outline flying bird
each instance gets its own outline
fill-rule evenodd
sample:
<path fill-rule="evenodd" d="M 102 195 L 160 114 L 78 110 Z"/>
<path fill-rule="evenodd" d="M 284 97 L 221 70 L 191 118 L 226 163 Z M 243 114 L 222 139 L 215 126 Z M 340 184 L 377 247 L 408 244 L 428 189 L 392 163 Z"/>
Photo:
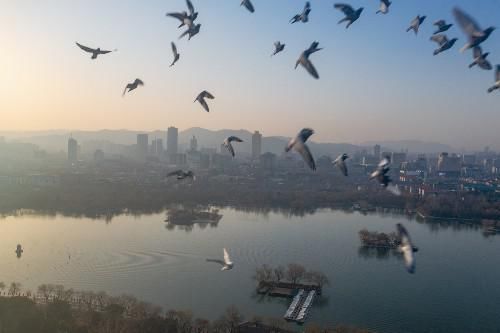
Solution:
<path fill-rule="evenodd" d="M 311 10 L 311 6 L 309 1 L 307 1 L 303 10 L 302 13 L 295 15 L 290 21 L 292 24 L 300 21 L 304 23 L 308 22 L 308 16 Z"/>
<path fill-rule="evenodd" d="M 192 39 L 191 38 L 199 33 L 201 26 L 201 24 L 195 24 L 197 25 L 193 25 L 189 26 L 187 30 L 182 33 L 179 37 L 179 39 L 183 38 L 184 36 L 188 35 L 188 40 Z"/>
<path fill-rule="evenodd" d="M 171 46 L 174 57 L 174 59 L 170 66 L 171 67 L 179 60 L 180 56 L 180 55 L 177 50 L 177 48 L 174 42 L 171 42 Z"/>
<path fill-rule="evenodd" d="M 334 8 L 335 8 L 341 11 L 345 14 L 345 17 L 338 22 L 338 24 L 345 22 L 348 22 L 346 26 L 346 29 L 359 18 L 363 10 L 363 6 L 356 10 L 355 11 L 351 5 L 340 3 L 336 3 L 338 4 L 334 4 Z"/>
<path fill-rule="evenodd" d="M 408 32 L 411 30 L 413 30 L 416 36 L 418 33 L 418 31 L 420 26 L 424 21 L 426 18 L 426 16 L 423 16 L 417 15 L 412 21 L 410 25 L 407 29 L 406 31 Z"/>
<path fill-rule="evenodd" d="M 332 163 L 338 167 L 344 176 L 348 176 L 348 171 L 347 166 L 345 162 L 345 160 L 349 158 L 349 156 L 345 153 L 343 153 L 335 159 Z"/>
<path fill-rule="evenodd" d="M 379 10 L 376 11 L 376 14 L 380 13 L 385 14 L 387 14 L 389 12 L 389 8 L 392 3 L 391 1 L 387 0 L 381 0 Z"/>
<path fill-rule="evenodd" d="M 281 42 L 279 41 L 277 41 L 274 43 L 275 49 L 272 55 L 270 56 L 273 56 L 277 54 L 278 53 L 283 51 L 285 47 L 285 44 L 281 44 Z"/>
<path fill-rule="evenodd" d="M 301 155 L 303 159 L 314 172 L 316 168 L 315 162 L 311 153 L 306 143 L 307 139 L 314 133 L 313 129 L 305 128 L 299 132 L 295 138 L 291 139 L 285 149 L 286 152 L 289 152 L 293 148 Z"/>
<path fill-rule="evenodd" d="M 198 95 L 194 101 L 194 102 L 198 101 L 208 113 L 209 111 L 209 107 L 205 100 L 205 98 L 212 99 L 216 98 L 211 94 L 208 91 L 204 90 Z"/>
<path fill-rule="evenodd" d="M 125 88 L 122 94 L 123 97 L 126 94 L 124 93 L 130 92 L 133 90 L 134 90 L 139 86 L 143 86 L 144 84 L 144 82 L 140 79 L 136 78 L 133 83 L 128 83 Z M 128 92 L 127 90 L 128 88 Z"/>
<path fill-rule="evenodd" d="M 496 66 L 495 77 L 495 81 L 496 81 L 494 85 L 488 89 L 488 93 L 490 93 L 494 91 L 495 90 L 500 89 L 500 65 L 498 65 Z"/>
<path fill-rule="evenodd" d="M 436 55 L 449 49 L 452 48 L 455 43 L 458 39 L 456 38 L 448 39 L 446 35 L 444 34 L 436 34 L 438 35 L 434 35 L 429 39 L 439 44 L 439 46 L 436 50 L 435 49 L 433 54 Z"/>
<path fill-rule="evenodd" d="M 105 50 L 101 50 L 100 48 L 94 49 L 83 45 L 76 42 L 76 45 L 81 49 L 84 51 L 92 54 L 91 59 L 97 59 L 98 55 L 101 55 L 109 53 L 114 51 Z M 113 50 L 115 51 L 117 50 Z"/>
<path fill-rule="evenodd" d="M 397 228 L 398 236 L 400 243 L 399 249 L 403 254 L 407 271 L 412 274 L 415 273 L 416 263 L 415 259 L 414 254 L 416 248 L 412 245 L 411 239 L 406 229 L 403 225 L 398 223 L 396 226 Z"/>
<path fill-rule="evenodd" d="M 438 20 L 433 23 L 433 25 L 437 26 L 437 30 L 433 33 L 434 35 L 445 32 L 446 31 L 450 29 L 453 25 L 454 24 L 447 24 L 445 20 Z"/>
<path fill-rule="evenodd" d="M 189 27 L 191 27 L 199 14 L 196 12 L 192 3 L 190 0 L 186 0 L 186 3 L 189 11 L 189 15 L 186 11 L 180 12 L 167 13 L 166 16 L 172 17 L 177 19 L 181 21 L 181 24 L 177 27 L 180 28 L 185 25 Z"/>
<path fill-rule="evenodd" d="M 177 171 L 170 172 L 165 176 L 168 178 L 174 176 L 175 176 L 177 180 L 183 180 L 187 178 L 191 178 L 191 179 L 195 180 L 195 176 L 193 172 L 191 171 L 175 170 Z"/>
<path fill-rule="evenodd" d="M 250 0 L 242 0 L 240 5 L 243 6 L 245 6 L 246 9 L 252 13 L 254 13 L 255 10 L 253 5 Z"/>
<path fill-rule="evenodd" d="M 226 249 L 224 247 L 223 252 L 223 256 L 224 254 L 223 260 L 210 259 L 206 259 L 207 262 L 212 262 L 217 263 L 223 266 L 221 269 L 221 271 L 225 271 L 230 270 L 233 268 L 234 264 L 231 260 L 229 255 Z"/>
<path fill-rule="evenodd" d="M 468 42 L 461 48 L 460 52 L 464 52 L 468 49 L 478 46 L 483 42 L 489 38 L 490 34 L 497 28 L 493 27 L 490 27 L 484 30 L 481 29 L 479 25 L 475 22 L 473 18 L 456 6 L 453 10 L 453 14 L 458 24 L 461 28 L 468 38 Z"/>
<path fill-rule="evenodd" d="M 390 157 L 384 157 L 380 162 L 375 171 L 371 174 L 370 179 L 376 179 L 379 183 L 382 186 L 395 195 L 400 195 L 401 193 L 397 186 L 391 186 L 390 184 L 392 181 L 388 174 L 390 170 Z"/>
<path fill-rule="evenodd" d="M 477 46 L 473 48 L 473 56 L 474 60 L 469 66 L 470 69 L 476 65 L 485 70 L 491 70 L 492 66 L 490 62 L 486 59 L 488 57 L 489 53 L 490 52 L 482 53 L 481 47 Z"/>
<path fill-rule="evenodd" d="M 223 143 L 223 144 L 228 150 L 231 154 L 234 159 L 235 155 L 234 149 L 231 143 L 232 142 L 243 142 L 243 140 L 235 136 L 230 136 L 224 140 Z"/>
<path fill-rule="evenodd" d="M 310 60 L 309 61 L 309 56 L 313 53 L 318 51 L 322 49 L 323 48 L 318 48 L 319 42 L 316 42 L 316 41 L 311 44 L 309 48 L 302 52 L 299 58 L 296 63 L 295 68 L 296 69 L 299 64 L 303 66 L 315 79 L 319 79 L 319 75 L 317 71 Z"/>

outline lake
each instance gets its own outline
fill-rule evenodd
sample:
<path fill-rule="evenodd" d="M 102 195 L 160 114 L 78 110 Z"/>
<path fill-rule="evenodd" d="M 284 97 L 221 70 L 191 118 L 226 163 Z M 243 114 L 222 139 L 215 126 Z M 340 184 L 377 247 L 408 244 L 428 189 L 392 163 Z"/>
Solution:
<path fill-rule="evenodd" d="M 166 213 L 140 216 L 120 215 L 107 222 L 103 220 L 30 214 L 0 219 L 0 280 L 8 284 L 12 281 L 22 282 L 24 288 L 35 290 L 38 285 L 45 283 L 61 284 L 79 290 L 105 291 L 114 295 L 126 293 L 169 309 L 191 309 L 195 315 L 212 319 L 221 315 L 228 306 L 234 304 L 249 318 L 254 315 L 282 317 L 289 303 L 287 299 L 272 299 L 255 295 L 255 282 L 252 278 L 256 267 L 262 264 L 277 265 L 299 263 L 310 269 L 322 271 L 329 277 L 331 284 L 324 291 L 323 299 L 315 304 L 307 321 L 325 324 L 352 324 L 384 332 L 500 332 L 500 236 L 485 237 L 478 228 L 453 225 L 426 224 L 400 216 L 375 214 L 371 215 L 325 210 L 302 217 L 278 213 L 260 214 L 222 208 L 223 217 L 217 226 L 195 226 L 190 232 L 177 227 L 169 231 L 165 226 Z M 395 223 L 404 223 L 420 251 L 416 253 L 417 271 L 415 275 L 408 274 L 399 255 L 367 256 L 359 247 L 358 231 L 364 229 L 387 232 L 395 231 Z M 222 258 L 222 247 L 227 247 L 235 264 L 234 270 L 222 272 L 217 264 L 206 262 L 207 258 Z M 15 249 L 19 242 L 25 250 L 20 259 L 16 257 Z"/>

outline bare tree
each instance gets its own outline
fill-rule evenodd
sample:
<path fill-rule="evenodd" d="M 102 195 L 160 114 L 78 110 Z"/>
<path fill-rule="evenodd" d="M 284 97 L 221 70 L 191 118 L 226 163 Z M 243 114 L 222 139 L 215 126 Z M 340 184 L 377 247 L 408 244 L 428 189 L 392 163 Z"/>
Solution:
<path fill-rule="evenodd" d="M 288 265 L 288 268 L 286 273 L 287 279 L 289 279 L 293 284 L 297 284 L 305 275 L 306 271 L 304 267 L 298 264 L 293 264 L 293 263 Z"/>
<path fill-rule="evenodd" d="M 194 321 L 194 332 L 197 333 L 209 333 L 210 323 L 208 320 L 200 318 L 196 318 Z"/>
<path fill-rule="evenodd" d="M 274 272 L 274 277 L 276 281 L 276 282 L 280 282 L 283 278 L 285 275 L 285 268 L 283 266 L 279 266 L 275 268 L 274 267 L 273 274 Z"/>
<path fill-rule="evenodd" d="M 236 306 L 233 305 L 226 309 L 226 310 L 224 318 L 225 318 L 229 331 L 229 333 L 231 333 L 235 332 L 239 324 L 243 321 L 244 317 L 236 307 Z"/>
<path fill-rule="evenodd" d="M 5 290 L 6 286 L 4 282 L 0 282 L 0 289 L 2 294 L 4 290 Z"/>
<path fill-rule="evenodd" d="M 308 274 L 310 274 L 310 281 L 316 284 L 321 288 L 324 286 L 329 285 L 329 283 L 330 283 L 328 278 L 324 273 L 317 271 L 312 271 Z"/>
<path fill-rule="evenodd" d="M 17 295 L 21 290 L 21 283 L 17 282 L 12 282 L 10 285 L 8 293 L 13 296 Z"/>
<path fill-rule="evenodd" d="M 253 278 L 258 282 L 260 283 L 261 282 L 269 281 L 272 279 L 273 273 L 273 269 L 269 266 L 265 264 L 262 265 L 262 266 L 256 269 L 256 272 Z"/>

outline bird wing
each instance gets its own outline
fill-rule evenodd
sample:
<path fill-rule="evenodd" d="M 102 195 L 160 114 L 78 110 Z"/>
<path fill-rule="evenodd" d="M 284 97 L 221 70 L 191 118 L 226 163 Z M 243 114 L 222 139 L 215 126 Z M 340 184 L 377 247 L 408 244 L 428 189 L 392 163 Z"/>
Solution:
<path fill-rule="evenodd" d="M 459 25 L 466 34 L 470 37 L 480 37 L 484 36 L 484 32 L 483 31 L 480 27 L 474 20 L 473 18 L 456 6 L 453 10 L 453 14 L 455 18 Z"/>
<path fill-rule="evenodd" d="M 215 99 L 213 98 L 215 98 L 212 94 L 207 91 L 204 91 L 201 93 L 203 98 Z"/>
<path fill-rule="evenodd" d="M 187 14 L 185 12 L 183 13 L 167 13 L 166 16 L 172 17 L 177 19 L 181 21 L 182 22 L 184 22 L 184 19 L 187 18 Z"/>
<path fill-rule="evenodd" d="M 100 49 L 99 54 L 106 54 L 112 52 L 111 50 L 101 50 Z"/>
<path fill-rule="evenodd" d="M 195 11 L 194 7 L 191 1 L 190 0 L 186 0 L 186 3 L 188 8 L 191 15 L 193 15 Z"/>
<path fill-rule="evenodd" d="M 444 20 L 440 19 L 442 20 L 438 20 L 433 23 L 433 25 L 434 25 L 440 28 L 446 24 Z"/>
<path fill-rule="evenodd" d="M 312 170 L 316 170 L 315 162 L 311 153 L 308 147 L 305 143 L 298 141 L 297 141 L 295 145 L 293 147 L 302 157 L 307 164 Z"/>
<path fill-rule="evenodd" d="M 408 272 L 413 274 L 415 271 L 415 261 L 413 249 L 411 246 L 407 245 L 403 245 L 402 247 L 401 245 L 401 250 L 403 253 L 406 268 Z"/>
<path fill-rule="evenodd" d="M 334 8 L 335 8 L 342 11 L 346 16 L 351 16 L 354 14 L 354 10 L 350 5 L 342 3 L 336 3 L 338 4 L 334 4 Z"/>
<path fill-rule="evenodd" d="M 307 15 L 311 8 L 310 2 L 308 1 L 307 1 L 304 8 L 303 12 L 307 14 L 305 15 Z"/>
<path fill-rule="evenodd" d="M 125 94 L 127 89 L 131 88 L 131 84 L 130 83 L 125 86 L 127 87 L 125 87 L 123 92 L 122 95 L 123 97 Z"/>
<path fill-rule="evenodd" d="M 393 185 L 389 184 L 390 180 L 390 179 L 388 176 L 384 175 L 384 181 L 387 182 L 386 189 L 393 194 L 397 196 L 400 196 L 401 194 L 401 192 L 398 186 L 397 185 Z"/>
<path fill-rule="evenodd" d="M 229 255 L 229 254 L 225 247 L 223 250 L 224 256 L 224 261 L 226 265 L 228 265 L 232 264 L 232 262 Z"/>
<path fill-rule="evenodd" d="M 181 170 L 175 170 L 177 171 L 173 171 L 167 174 L 167 177 L 176 176 L 178 176 L 183 175 L 183 171 Z"/>
<path fill-rule="evenodd" d="M 228 150 L 232 156 L 233 158 L 235 155 L 234 149 L 231 143 L 227 138 L 224 142 L 224 145 Z"/>
<path fill-rule="evenodd" d="M 135 79 L 134 84 L 139 86 L 143 86 L 144 84 L 144 82 L 140 79 Z"/>
<path fill-rule="evenodd" d="M 254 8 L 253 5 L 250 0 L 244 0 L 243 3 L 243 4 L 252 14 L 255 10 Z"/>
<path fill-rule="evenodd" d="M 302 62 L 301 63 L 306 70 L 316 79 L 319 79 L 319 75 L 317 71 L 312 63 L 309 59 L 306 59 Z"/>
<path fill-rule="evenodd" d="M 430 39 L 435 42 L 436 42 L 440 45 L 442 45 L 448 42 L 446 35 L 442 34 L 436 34 L 438 35 L 433 35 Z"/>
<path fill-rule="evenodd" d="M 226 265 L 224 261 L 223 260 L 211 259 L 206 259 L 207 262 L 217 263 L 223 266 L 225 266 Z"/>
<path fill-rule="evenodd" d="M 477 46 L 475 47 L 474 47 L 473 51 L 473 55 L 474 59 L 478 58 L 482 56 L 482 51 L 481 47 Z"/>
<path fill-rule="evenodd" d="M 497 82 L 500 81 L 500 65 L 497 65 L 496 67 L 496 71 L 495 78 Z"/>
<path fill-rule="evenodd" d="M 379 169 L 383 169 L 388 167 L 390 163 L 390 160 L 388 158 L 384 158 L 379 162 L 378 167 Z"/>
<path fill-rule="evenodd" d="M 171 46 L 174 56 L 177 56 L 178 54 L 176 46 L 174 42 L 171 42 Z"/>
<path fill-rule="evenodd" d="M 243 140 L 235 136 L 230 136 L 227 140 L 230 142 L 234 141 L 239 142 L 243 142 Z"/>
<path fill-rule="evenodd" d="M 335 164 L 337 166 L 344 175 L 344 176 L 348 176 L 348 171 L 347 166 L 344 160 L 342 160 L 342 155 L 338 157 L 337 157 L 335 161 L 332 163 Z"/>
<path fill-rule="evenodd" d="M 97 50 L 91 48 L 78 43 L 77 41 L 76 44 L 80 49 L 81 49 L 86 52 L 93 53 Z"/>
<path fill-rule="evenodd" d="M 203 97 L 197 99 L 202 106 L 205 110 L 207 112 L 209 112 L 209 107 L 208 105 Z"/>

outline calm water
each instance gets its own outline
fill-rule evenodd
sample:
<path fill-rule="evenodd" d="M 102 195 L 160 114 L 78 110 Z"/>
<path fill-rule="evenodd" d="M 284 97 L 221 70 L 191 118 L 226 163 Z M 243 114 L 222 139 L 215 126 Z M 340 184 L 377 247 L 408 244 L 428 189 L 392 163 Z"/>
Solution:
<path fill-rule="evenodd" d="M 42 283 L 55 283 L 81 290 L 103 290 L 113 294 L 129 293 L 168 309 L 192 309 L 197 316 L 214 318 L 222 314 L 228 305 L 234 304 L 248 317 L 254 315 L 282 317 L 289 301 L 257 297 L 253 293 L 255 284 L 251 277 L 259 264 L 284 265 L 293 262 L 300 263 L 310 269 L 323 271 L 331 279 L 331 286 L 324 291 L 325 299 L 314 307 L 309 320 L 329 324 L 354 324 L 384 332 L 500 332 L 500 236 L 486 238 L 477 230 L 433 227 L 400 217 L 367 216 L 338 212 L 322 211 L 312 216 L 289 218 L 279 214 L 259 215 L 223 209 L 223 217 L 217 227 L 195 228 L 190 232 L 178 229 L 166 230 L 163 214 L 138 217 L 120 215 L 107 224 L 101 220 L 35 216 L 8 217 L 0 220 L 0 281 L 20 281 L 24 287 L 34 289 Z M 381 258 L 360 256 L 358 232 L 361 228 L 390 232 L 397 222 L 404 223 L 418 246 L 416 276 L 405 272 L 401 259 L 395 256 Z M 232 271 L 222 273 L 219 266 L 205 262 L 206 258 L 222 257 L 222 247 L 228 247 L 236 265 Z M 25 248 L 21 259 L 16 258 L 15 249 L 18 242 Z"/>

